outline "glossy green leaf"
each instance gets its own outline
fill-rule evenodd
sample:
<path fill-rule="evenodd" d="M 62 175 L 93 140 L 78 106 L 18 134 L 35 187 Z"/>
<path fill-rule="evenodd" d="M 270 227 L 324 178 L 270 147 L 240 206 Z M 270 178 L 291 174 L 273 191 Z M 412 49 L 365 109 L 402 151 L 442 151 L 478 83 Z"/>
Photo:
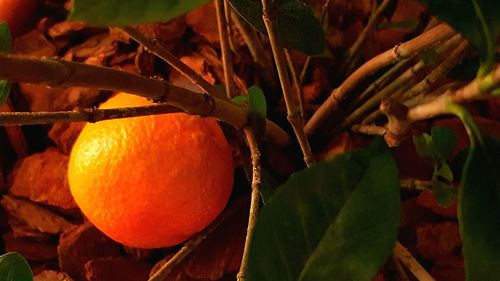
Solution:
<path fill-rule="evenodd" d="M 396 238 L 400 217 L 400 204 L 399 185 L 396 164 L 382 139 L 378 139 L 368 147 L 361 150 L 343 154 L 294 174 L 277 190 L 263 209 L 256 223 L 254 235 L 250 248 L 247 281 L 293 281 L 302 280 L 370 281 L 392 252 Z"/>
<path fill-rule="evenodd" d="M 436 175 L 441 177 L 449 182 L 453 181 L 453 173 L 448 163 L 444 162 L 443 162 L 436 172 Z"/>
<path fill-rule="evenodd" d="M 7 24 L 4 22 L 0 24 L 0 52 L 2 52 L 6 53 L 10 52 L 12 40 L 10 31 Z M 7 100 L 9 96 L 11 87 L 11 83 L 7 81 L 4 80 L 0 80 L 0 105 L 4 104 Z"/>
<path fill-rule="evenodd" d="M 500 1 L 496 0 L 420 0 L 428 7 L 431 13 L 447 23 L 467 38 L 471 44 L 479 50 L 482 63 L 479 75 L 483 75 L 490 71 L 494 64 L 496 40 L 500 32 Z"/>
<path fill-rule="evenodd" d="M 451 155 L 454 150 L 456 146 L 456 138 L 453 130 L 449 128 L 445 127 L 432 127 L 431 132 L 432 141 L 434 149 L 435 149 L 434 153 L 436 154 L 438 160 L 442 162 L 446 162 Z"/>
<path fill-rule="evenodd" d="M 16 252 L 11 252 L 0 256 L 0 281 L 33 281 L 33 275 L 29 265 L 22 255 Z"/>
<path fill-rule="evenodd" d="M 242 106 L 248 104 L 249 100 L 249 99 L 248 95 L 240 95 L 232 98 L 231 101 L 236 104 Z"/>
<path fill-rule="evenodd" d="M 253 86 L 248 89 L 249 103 L 250 106 L 249 111 L 250 115 L 256 118 L 263 120 L 265 120 L 267 115 L 267 110 L 266 99 L 264 94 L 262 90 L 257 86 Z"/>
<path fill-rule="evenodd" d="M 453 201 L 455 197 L 455 193 L 453 189 L 450 188 L 450 186 L 442 182 L 438 181 L 433 181 L 432 184 L 432 190 L 434 195 L 437 202 L 440 206 L 445 208 L 450 206 Z"/>
<path fill-rule="evenodd" d="M 276 8 L 276 31 L 279 42 L 286 48 L 297 50 L 309 55 L 317 55 L 322 54 L 325 49 L 325 39 L 323 29 L 318 19 L 315 18 L 310 9 L 302 0 L 275 0 Z M 257 30 L 264 34 L 267 34 L 265 26 L 262 17 L 262 9 L 261 0 L 229 0 L 230 3 L 239 14 Z"/>
<path fill-rule="evenodd" d="M 496 140 L 485 139 L 484 145 L 478 143 L 475 147 L 471 147 L 467 160 L 464 166 L 459 197 L 459 222 L 463 243 L 463 248 L 465 263 L 466 281 L 473 281 L 479 280 L 490 281 L 498 280 L 500 273 L 500 171 L 500 142 Z"/>
<path fill-rule="evenodd" d="M 93 25 L 102 26 L 121 26 L 166 21 L 183 14 L 207 2 L 207 0 L 191 0 L 187 1 L 183 0 L 109 0 L 104 1 L 100 0 L 74 0 L 69 16 L 69 20 L 81 20 Z"/>

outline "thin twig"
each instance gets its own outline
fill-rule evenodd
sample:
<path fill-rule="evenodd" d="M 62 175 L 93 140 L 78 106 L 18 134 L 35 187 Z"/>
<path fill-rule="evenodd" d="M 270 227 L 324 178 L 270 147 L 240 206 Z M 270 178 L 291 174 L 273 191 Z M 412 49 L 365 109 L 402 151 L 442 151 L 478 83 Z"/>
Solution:
<path fill-rule="evenodd" d="M 449 114 L 449 105 L 453 103 L 463 103 L 486 98 L 493 98 L 493 95 L 487 95 L 491 91 L 500 88 L 500 64 L 497 64 L 489 74 L 475 79 L 465 86 L 455 91 L 451 90 L 436 98 L 426 103 L 418 105 L 409 109 L 400 103 L 388 101 L 381 103 L 381 111 L 388 117 L 388 122 L 386 125 L 387 133 L 384 137 L 388 144 L 394 146 L 398 145 L 406 136 L 413 123 L 422 120 L 426 120 L 442 114 Z"/>
<path fill-rule="evenodd" d="M 345 55 L 344 60 L 340 69 L 349 73 L 352 68 L 355 62 L 354 58 L 358 53 L 361 47 L 365 42 L 371 32 L 375 29 L 377 24 L 381 21 L 385 12 L 394 0 L 384 0 L 377 8 L 374 13 L 371 14 L 367 24 L 363 29 L 354 43 L 348 50 Z"/>
<path fill-rule="evenodd" d="M 46 58 L 39 59 L 13 55 L 0 54 L 0 78 L 13 82 L 23 82 L 44 84 L 52 86 L 73 86 L 88 87 L 121 92 L 126 92 L 141 96 L 179 108 L 189 113 L 212 117 L 228 123 L 238 128 L 242 128 L 247 122 L 247 111 L 242 107 L 236 105 L 231 102 L 211 96 L 190 91 L 186 89 L 174 86 L 163 81 L 151 79 L 134 74 L 106 67 Z"/>
<path fill-rule="evenodd" d="M 368 135 L 382 136 L 385 135 L 386 131 L 387 130 L 383 127 L 378 126 L 374 125 L 355 125 L 350 129 L 354 132 L 361 133 Z"/>
<path fill-rule="evenodd" d="M 307 136 L 311 136 L 335 113 L 340 102 L 344 100 L 363 80 L 375 72 L 388 65 L 413 56 L 426 49 L 435 45 L 451 36 L 454 32 L 447 24 L 442 24 L 408 41 L 378 55 L 365 63 L 355 71 L 337 88 L 333 90 L 327 99 L 313 115 L 309 121 L 305 124 L 305 132 Z"/>
<path fill-rule="evenodd" d="M 237 281 L 244 281 L 246 277 L 248 264 L 249 253 L 249 249 L 252 239 L 259 209 L 260 199 L 260 187 L 262 182 L 262 178 L 260 160 L 261 155 L 255 135 L 252 129 L 246 126 L 243 130 L 249 146 L 251 154 L 252 164 L 252 181 L 251 185 L 252 191 L 247 231 L 242 259 L 239 271 L 237 275 Z"/>
<path fill-rule="evenodd" d="M 214 5 L 215 3 L 216 11 L 217 21 L 222 57 L 226 95 L 228 98 L 232 98 L 234 94 L 233 79 L 233 69 L 229 39 L 228 27 L 226 19 L 225 4 L 225 0 L 215 0 Z"/>
<path fill-rule="evenodd" d="M 248 204 L 248 200 L 247 197 L 243 197 L 233 202 L 230 206 L 229 206 L 218 216 L 216 220 L 203 230 L 197 234 L 187 242 L 185 243 L 181 249 L 164 264 L 147 280 L 150 281 L 163 281 L 174 268 L 206 239 L 206 237 L 212 233 L 216 229 L 225 221 L 230 217 L 235 214 L 238 210 Z"/>
<path fill-rule="evenodd" d="M 281 85 L 284 98 L 287 109 L 287 117 L 294 131 L 304 156 L 304 161 L 307 166 L 311 166 L 314 162 L 310 146 L 303 129 L 303 123 L 300 117 L 300 113 L 292 98 L 293 93 L 292 93 L 285 59 L 284 50 L 279 44 L 277 40 L 275 25 L 276 12 L 273 0 L 262 0 L 263 12 L 263 20 L 265 24 L 272 50 Z"/>
<path fill-rule="evenodd" d="M 167 104 L 154 104 L 146 106 L 110 109 L 101 109 L 93 108 L 79 109 L 76 111 L 41 112 L 12 112 L 0 113 L 0 125 L 4 126 L 9 125 L 24 125 L 47 124 L 62 122 L 81 122 L 83 121 L 93 123 L 105 120 L 151 115 L 182 112 L 180 109 Z"/>
<path fill-rule="evenodd" d="M 304 101 L 302 88 L 298 80 L 297 73 L 294 66 L 289 50 L 285 50 L 285 54 L 289 71 L 292 78 L 293 86 L 294 91 L 295 89 L 295 95 L 301 118 L 302 118 L 303 121 L 305 116 L 304 107 Z"/>
<path fill-rule="evenodd" d="M 153 38 L 150 38 L 144 35 L 133 27 L 123 27 L 122 30 L 129 35 L 132 39 L 136 41 L 148 49 L 148 51 L 156 55 L 171 66 L 176 70 L 183 75 L 202 90 L 212 96 L 221 98 L 221 93 L 212 85 L 205 80 L 197 73 L 188 66 L 181 61 L 164 47 L 159 41 Z"/>
<path fill-rule="evenodd" d="M 298 84 L 301 85 L 304 81 L 306 75 L 312 58 L 311 56 L 307 56 L 305 60 L 299 75 L 298 78 Z M 322 7 L 320 14 L 319 20 L 322 25 L 325 21 L 330 3 L 331 3 L 331 0 L 326 0 Z"/>
<path fill-rule="evenodd" d="M 415 97 L 422 93 L 424 93 L 435 83 L 442 78 L 454 67 L 460 62 L 466 52 L 468 45 L 467 41 L 462 41 L 450 54 L 446 56 L 444 60 L 430 73 L 420 82 L 404 94 L 404 101 Z"/>
<path fill-rule="evenodd" d="M 405 247 L 401 245 L 399 241 L 395 244 L 394 254 L 397 260 L 403 265 L 420 281 L 436 281 L 420 264 L 411 254 Z"/>

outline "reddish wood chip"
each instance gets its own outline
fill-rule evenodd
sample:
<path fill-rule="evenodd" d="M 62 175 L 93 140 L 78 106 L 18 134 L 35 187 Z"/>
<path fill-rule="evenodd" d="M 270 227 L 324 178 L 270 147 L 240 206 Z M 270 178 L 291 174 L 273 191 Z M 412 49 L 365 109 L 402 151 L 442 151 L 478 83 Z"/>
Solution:
<path fill-rule="evenodd" d="M 445 223 L 432 224 L 428 224 L 417 227 L 416 233 L 417 239 L 417 251 L 421 257 L 427 260 L 437 260 L 441 258 L 455 254 L 461 248 L 461 241 L 459 231 L 458 224 L 454 222 L 443 222 Z"/>
<path fill-rule="evenodd" d="M 23 200 L 17 199 L 7 195 L 4 195 L 0 202 L 1 205 L 8 211 L 9 215 L 25 223 L 29 227 L 37 230 L 43 233 L 52 234 L 58 234 L 74 227 L 75 226 L 62 217 L 38 205 L 38 204 Z"/>
<path fill-rule="evenodd" d="M 464 281 L 465 279 L 464 264 L 463 257 L 459 256 L 450 256 L 438 260 L 435 262 L 430 273 L 436 280 L 441 281 Z"/>
<path fill-rule="evenodd" d="M 209 66 L 205 58 L 197 55 L 190 56 L 184 56 L 179 59 L 187 65 L 197 73 L 205 80 L 211 84 L 215 84 L 215 79 L 209 68 Z M 187 78 L 183 75 L 176 71 L 171 71 L 167 80 L 174 85 L 188 89 L 197 92 L 203 92 L 199 87 L 195 85 Z"/>
<path fill-rule="evenodd" d="M 172 50 L 176 44 L 183 41 L 182 37 L 183 37 L 186 30 L 186 25 L 183 17 L 181 16 L 165 23 L 153 24 L 141 25 L 137 29 L 147 36 L 152 37 L 161 42 L 163 46 L 167 48 L 168 50 Z"/>
<path fill-rule="evenodd" d="M 120 252 L 121 246 L 103 234 L 89 222 L 86 222 L 78 227 L 62 234 L 60 238 L 60 243 L 57 249 L 59 256 L 59 263 L 62 270 L 76 280 L 85 280 L 86 272 L 84 266 L 86 262 L 99 258 L 106 257 L 115 257 L 120 256 Z"/>
<path fill-rule="evenodd" d="M 14 40 L 12 48 L 12 53 L 16 54 L 20 54 L 33 56 L 40 57 L 52 57 L 56 55 L 56 47 L 49 41 L 46 38 L 42 33 L 36 30 L 30 32 Z"/>
<path fill-rule="evenodd" d="M 73 145 L 86 123 L 84 122 L 76 122 L 72 123 L 57 123 L 53 125 L 48 134 L 49 138 L 53 140 L 58 147 L 60 151 L 67 155 L 69 155 L 71 151 Z"/>
<path fill-rule="evenodd" d="M 2 236 L 5 244 L 5 252 L 11 252 L 16 251 L 23 255 L 26 259 L 34 261 L 43 261 L 53 259 L 57 257 L 57 245 L 48 241 L 36 241 L 28 239 L 20 238 L 16 238 L 12 232 L 8 232 Z"/>
<path fill-rule="evenodd" d="M 418 205 L 430 210 L 435 213 L 445 217 L 452 218 L 457 218 L 457 199 L 455 198 L 450 206 L 446 208 L 439 206 L 432 191 L 428 190 L 426 190 L 422 192 L 418 195 L 417 202 Z"/>
<path fill-rule="evenodd" d="M 33 281 L 73 281 L 73 279 L 71 278 L 63 272 L 59 272 L 51 270 L 45 270 L 35 275 Z"/>
<path fill-rule="evenodd" d="M 88 261 L 85 265 L 86 277 L 88 281 L 108 281 L 112 280 L 129 281 L 144 281 L 148 280 L 148 274 L 151 269 L 152 265 L 145 263 L 138 262 L 131 258 L 127 257 L 107 257 Z"/>
<path fill-rule="evenodd" d="M 10 193 L 15 196 L 26 197 L 33 201 L 38 202 L 65 209 L 73 209 L 77 208 L 69 189 L 67 174 L 67 170 L 68 156 L 64 155 L 54 148 L 48 148 L 45 152 L 34 154 L 19 161 L 16 166 L 9 179 L 9 183 Z"/>
<path fill-rule="evenodd" d="M 216 18 L 216 14 L 214 2 L 209 2 L 203 5 L 192 11 L 186 14 L 186 24 L 193 29 L 195 33 L 203 37 L 210 43 L 217 47 L 220 45 L 217 22 Z"/>

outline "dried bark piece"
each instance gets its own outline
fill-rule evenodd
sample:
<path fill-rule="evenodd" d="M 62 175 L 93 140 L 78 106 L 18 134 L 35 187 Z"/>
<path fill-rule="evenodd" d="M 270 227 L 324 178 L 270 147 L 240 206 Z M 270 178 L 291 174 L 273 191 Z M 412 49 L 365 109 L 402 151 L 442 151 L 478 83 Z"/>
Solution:
<path fill-rule="evenodd" d="M 4 195 L 0 202 L 1 205 L 7 210 L 9 214 L 17 219 L 26 223 L 26 225 L 41 232 L 49 234 L 58 234 L 74 227 L 74 225 L 62 217 L 36 204 L 24 200 L 16 199 L 8 195 Z"/>
<path fill-rule="evenodd" d="M 2 236 L 5 244 L 5 248 L 6 252 L 10 252 L 14 251 L 18 252 L 23 255 L 26 259 L 34 261 L 43 261 L 53 259 L 57 257 L 57 245 L 48 241 L 41 242 L 22 238 L 16 238 L 12 232 L 8 232 Z"/>
<path fill-rule="evenodd" d="M 151 249 L 143 249 L 135 248 L 124 245 L 124 249 L 128 256 L 132 257 L 134 260 L 139 261 L 144 261 L 148 260 L 152 258 L 155 252 Z"/>
<path fill-rule="evenodd" d="M 73 279 L 71 278 L 63 272 L 59 272 L 51 270 L 45 270 L 35 275 L 33 281 L 73 281 Z"/>
<path fill-rule="evenodd" d="M 62 270 L 76 280 L 85 280 L 86 272 L 84 266 L 86 262 L 99 258 L 106 257 L 116 257 L 120 255 L 121 246 L 103 234 L 88 221 L 77 228 L 64 233 L 60 237 L 60 243 L 57 249 L 59 256 L 59 263 Z"/>
<path fill-rule="evenodd" d="M 67 176 L 67 167 L 69 158 L 54 148 L 49 148 L 42 153 L 37 153 L 20 160 L 9 178 L 9 185 L 10 193 L 15 196 L 26 197 L 33 201 L 65 209 L 76 209 L 77 207 L 70 192 Z"/>
<path fill-rule="evenodd" d="M 51 57 L 56 55 L 56 47 L 49 41 L 46 38 L 42 33 L 36 30 L 34 30 L 16 39 L 13 43 L 12 49 L 12 53 L 16 54 L 20 54 L 33 56 L 40 57 Z"/>
<path fill-rule="evenodd" d="M 430 273 L 436 280 L 443 281 L 465 281 L 464 262 L 463 257 L 459 256 L 449 256 L 438 260 L 434 264 Z"/>
<path fill-rule="evenodd" d="M 416 233 L 417 241 L 417 251 L 421 257 L 427 260 L 437 260 L 444 257 L 453 255 L 460 250 L 461 242 L 459 231 L 458 224 L 454 222 L 443 222 L 445 223 L 432 224 L 428 224 L 417 227 Z"/>
<path fill-rule="evenodd" d="M 127 257 L 107 257 L 88 261 L 85 265 L 86 277 L 88 281 L 107 281 L 111 280 L 130 281 L 144 281 L 148 280 L 148 274 L 151 269 L 152 265 L 142 262 L 138 262 L 131 258 Z"/>
<path fill-rule="evenodd" d="M 67 53 L 70 53 L 75 58 L 79 60 L 83 60 L 90 57 L 102 55 L 102 56 L 107 57 L 112 56 L 117 51 L 118 47 L 118 42 L 115 37 L 108 32 L 96 35 L 88 39 L 81 44 L 69 49 Z"/>
<path fill-rule="evenodd" d="M 55 123 L 50 130 L 48 134 L 49 138 L 54 141 L 54 142 L 58 147 L 61 152 L 67 155 L 69 155 L 71 151 L 73 145 L 86 123 L 84 122 L 74 122 L 72 123 Z"/>
<path fill-rule="evenodd" d="M 140 25 L 138 28 L 139 31 L 149 37 L 155 38 L 157 40 L 162 43 L 163 46 L 169 50 L 173 50 L 176 44 L 183 42 L 182 38 L 186 30 L 186 24 L 183 16 L 174 19 L 169 21 L 165 23 L 151 24 Z"/>
<path fill-rule="evenodd" d="M 213 2 L 209 2 L 193 10 L 186 14 L 186 24 L 197 34 L 203 37 L 210 43 L 218 47 L 220 43 L 217 23 L 215 15 L 216 14 L 215 7 Z"/>
<path fill-rule="evenodd" d="M 14 237 L 19 238 L 26 238 L 31 240 L 40 241 L 46 241 L 50 240 L 53 236 L 53 235 L 45 233 L 42 232 L 29 226 L 25 223 L 14 217 L 10 216 L 8 220 L 9 225 L 12 230 Z"/>

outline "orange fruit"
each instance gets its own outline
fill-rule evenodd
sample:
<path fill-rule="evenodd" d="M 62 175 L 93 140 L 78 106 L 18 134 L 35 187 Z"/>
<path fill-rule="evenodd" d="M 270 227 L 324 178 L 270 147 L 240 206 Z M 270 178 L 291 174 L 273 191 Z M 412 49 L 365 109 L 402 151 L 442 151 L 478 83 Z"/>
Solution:
<path fill-rule="evenodd" d="M 68 171 L 70 190 L 77 204 L 88 219 L 100 230 L 113 239 L 126 245 L 139 248 L 155 248 L 176 245 L 188 239 L 211 223 L 225 207 L 232 189 L 233 177 L 233 166 L 231 149 L 219 125 L 215 120 L 181 113 L 175 113 L 132 118 L 108 120 L 86 125 L 73 147 L 70 158 Z M 141 97 L 120 93 L 103 104 L 100 108 L 117 108 L 149 105 L 149 101 Z"/>

